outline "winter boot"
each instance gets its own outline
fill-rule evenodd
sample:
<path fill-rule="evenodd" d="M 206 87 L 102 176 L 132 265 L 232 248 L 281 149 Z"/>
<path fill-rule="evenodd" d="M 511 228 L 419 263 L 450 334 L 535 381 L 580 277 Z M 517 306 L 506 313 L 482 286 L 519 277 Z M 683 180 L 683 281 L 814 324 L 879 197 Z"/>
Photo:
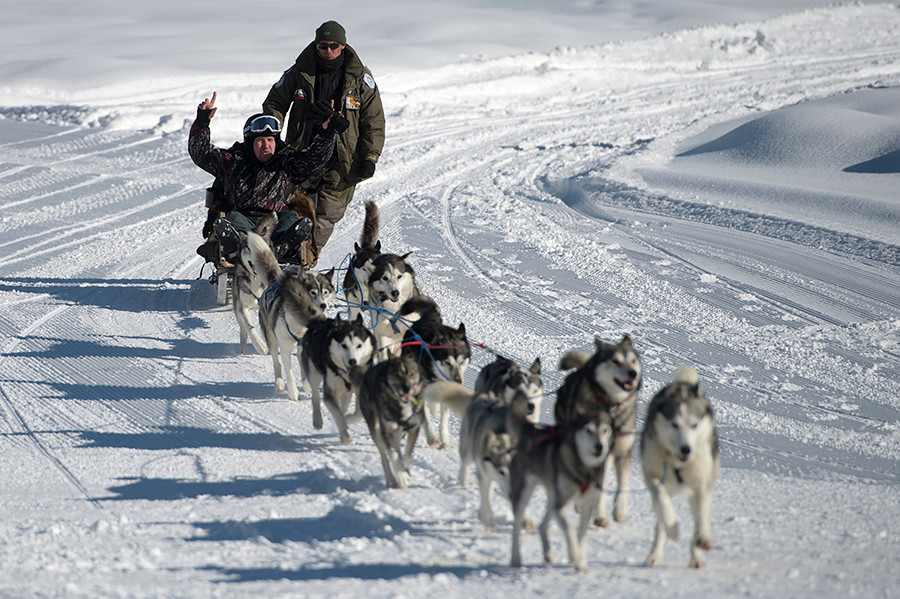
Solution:
<path fill-rule="evenodd" d="M 274 251 L 275 255 L 279 262 L 288 261 L 293 258 L 300 252 L 301 244 L 309 237 L 313 224 L 311 218 L 301 218 L 286 232 L 279 243 L 275 246 Z"/>
<path fill-rule="evenodd" d="M 213 229 L 218 240 L 222 247 L 222 256 L 228 261 L 233 263 L 239 248 L 240 242 L 240 237 L 238 232 L 229 221 L 224 218 L 217 218 L 213 224 Z"/>

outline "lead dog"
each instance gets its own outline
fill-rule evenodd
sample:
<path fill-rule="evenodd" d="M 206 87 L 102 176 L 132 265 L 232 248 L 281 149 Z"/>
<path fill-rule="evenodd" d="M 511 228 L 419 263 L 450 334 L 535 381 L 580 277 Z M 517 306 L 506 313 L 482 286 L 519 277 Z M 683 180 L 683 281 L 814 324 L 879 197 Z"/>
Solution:
<path fill-rule="evenodd" d="M 511 403 L 513 396 L 521 391 L 528 399 L 528 419 L 532 424 L 537 424 L 540 418 L 541 405 L 545 390 L 541 375 L 541 366 L 540 357 L 536 358 L 528 370 L 523 370 L 513 361 L 502 356 L 497 356 L 494 362 L 487 364 L 479 373 L 474 388 L 475 393 L 488 393 L 500 399 L 507 404 Z"/>
<path fill-rule="evenodd" d="M 292 367 L 292 354 L 311 320 L 324 318 L 324 312 L 309 294 L 300 279 L 283 271 L 270 247 L 262 237 L 252 232 L 247 235 L 249 253 L 253 264 L 267 288 L 259 299 L 259 321 L 272 357 L 276 392 L 286 392 L 290 400 L 299 400 L 299 395 Z M 282 375 L 282 362 L 285 371 Z"/>
<path fill-rule="evenodd" d="M 555 410 L 556 423 L 564 426 L 583 416 L 602 411 L 610 414 L 615 435 L 615 441 L 602 473 L 599 503 L 595 518 L 595 525 L 607 527 L 607 477 L 614 464 L 616 470 L 617 484 L 613 513 L 616 522 L 624 522 L 628 515 L 628 497 L 633 448 L 636 440 L 635 420 L 638 395 L 642 379 L 641 362 L 629 336 L 625 335 L 618 344 L 609 344 L 595 337 L 595 353 L 591 355 L 581 350 L 569 351 L 560 361 L 560 370 L 577 369 L 567 376 L 562 386 L 558 389 Z"/>
<path fill-rule="evenodd" d="M 589 416 L 581 416 L 562 427 L 537 427 L 527 422 L 522 422 L 518 448 L 510 464 L 510 499 L 513 507 L 514 521 L 512 532 L 511 567 L 521 567 L 520 534 L 530 497 L 537 486 L 543 487 L 547 494 L 547 510 L 539 528 L 545 564 L 553 562 L 548 533 L 551 518 L 555 519 L 565 534 L 570 561 L 581 572 L 588 570 L 584 550 L 584 538 L 600 492 L 599 485 L 613 440 L 613 432 L 609 413 L 600 410 Z M 580 513 L 577 534 L 562 511 L 570 503 L 575 503 Z"/>
<path fill-rule="evenodd" d="M 677 540 L 679 535 L 678 523 L 671 499 L 673 495 L 688 495 L 694 525 L 690 548 L 690 567 L 703 568 L 702 550 L 710 550 L 713 545 L 710 534 L 710 509 L 713 486 L 720 466 L 720 452 L 712 407 L 700 388 L 697 372 L 691 367 L 683 366 L 672 383 L 659 391 L 649 405 L 640 447 L 644 477 L 651 496 L 653 509 L 657 518 L 653 547 L 646 561 L 647 566 L 662 562 L 665 539 Z"/>
<path fill-rule="evenodd" d="M 374 337 L 366 327 L 361 314 L 353 321 L 346 321 L 339 317 L 312 321 L 303 337 L 298 356 L 301 368 L 304 390 L 312 394 L 314 428 L 319 430 L 324 427 L 318 386 L 322 385 L 324 402 L 335 423 L 342 443 L 350 443 L 352 439 L 348 425 L 363 419 L 358 400 L 353 416 L 347 417 L 350 402 L 354 394 L 359 398 L 359 387 L 363 374 L 372 366 L 374 355 Z"/>
<path fill-rule="evenodd" d="M 409 356 L 400 356 L 376 364 L 367 371 L 361 384 L 358 401 L 374 442 L 379 451 L 388 488 L 408 488 L 410 481 L 409 469 L 414 449 L 424 418 L 422 403 L 418 398 L 425 382 L 425 376 L 418 361 Z M 406 437 L 406 448 L 402 447 Z"/>
<path fill-rule="evenodd" d="M 247 342 L 249 338 L 257 352 L 261 354 L 268 354 L 267 344 L 260 335 L 254 324 L 257 319 L 253 317 L 252 312 L 258 312 L 259 307 L 258 300 L 267 286 L 266 282 L 260 276 L 253 262 L 246 235 L 241 234 L 241 239 L 233 276 L 231 283 L 232 306 L 240 331 L 240 354 L 247 354 Z M 268 243 L 272 231 L 277 221 L 277 216 L 274 212 L 259 221 L 254 229 L 255 233 L 259 235 Z"/>

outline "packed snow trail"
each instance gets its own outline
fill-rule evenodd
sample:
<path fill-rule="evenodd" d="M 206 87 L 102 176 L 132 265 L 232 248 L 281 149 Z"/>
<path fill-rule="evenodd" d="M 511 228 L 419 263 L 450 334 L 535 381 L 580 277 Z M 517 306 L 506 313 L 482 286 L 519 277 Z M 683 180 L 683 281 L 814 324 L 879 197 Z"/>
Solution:
<path fill-rule="evenodd" d="M 185 145 L 196 89 L 120 107 L 19 107 L 5 116 L 40 121 L 26 134 L 10 119 L 0 120 L 5 160 L 0 167 L 4 211 L 0 223 L 0 416 L 5 506 L 16 506 L 0 526 L 3 593 L 39 596 L 49 587 L 73 596 L 230 596 L 335 593 L 358 595 L 510 593 L 585 595 L 603 590 L 652 597 L 753 594 L 757 596 L 889 596 L 897 584 L 890 576 L 898 550 L 896 500 L 900 410 L 900 272 L 897 243 L 741 207 L 714 206 L 649 186 L 641 172 L 662 173 L 677 144 L 717 123 L 862 88 L 900 85 L 900 16 L 895 6 L 837 6 L 750 25 L 708 27 L 631 42 L 482 61 L 380 78 L 389 124 L 388 146 L 375 178 L 363 185 L 319 263 L 339 265 L 360 234 L 363 199 L 373 199 L 381 210 L 386 251 L 411 252 L 421 285 L 439 303 L 448 324 L 465 323 L 470 340 L 527 364 L 540 355 L 549 394 L 542 420 L 551 423 L 553 392 L 563 380 L 555 365 L 563 351 L 631 334 L 644 362 L 645 380 L 639 412 L 683 362 L 695 365 L 716 409 L 725 466 L 712 508 L 716 548 L 703 574 L 687 572 L 685 541 L 671 545 L 663 568 L 638 568 L 649 548 L 653 520 L 636 465 L 630 522 L 588 534 L 589 577 L 575 577 L 569 567 L 544 568 L 534 536 L 525 537 L 523 570 L 508 570 L 508 521 L 500 512 L 501 534 L 487 534 L 476 520 L 477 491 L 457 485 L 458 455 L 419 445 L 408 491 L 385 490 L 378 454 L 361 424 L 351 445 L 338 445 L 334 429 L 313 430 L 308 400 L 295 403 L 275 394 L 268 356 L 237 356 L 237 327 L 230 309 L 217 308 L 197 255 L 207 177 L 188 160 Z M 236 98 L 212 125 L 221 136 L 263 97 L 267 86 L 243 81 L 219 90 L 221 99 Z M 468 385 L 492 354 L 474 347 Z M 122 128 L 137 111 L 164 127 Z"/>

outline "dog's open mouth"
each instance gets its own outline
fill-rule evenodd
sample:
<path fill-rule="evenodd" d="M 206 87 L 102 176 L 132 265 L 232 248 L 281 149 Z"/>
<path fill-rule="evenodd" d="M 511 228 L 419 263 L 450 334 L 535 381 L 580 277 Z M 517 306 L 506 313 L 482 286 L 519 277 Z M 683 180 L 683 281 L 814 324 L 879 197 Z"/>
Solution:
<path fill-rule="evenodd" d="M 615 379 L 615 382 L 623 389 L 627 391 L 631 391 L 635 389 L 636 385 L 635 379 L 629 379 L 622 381 Z"/>

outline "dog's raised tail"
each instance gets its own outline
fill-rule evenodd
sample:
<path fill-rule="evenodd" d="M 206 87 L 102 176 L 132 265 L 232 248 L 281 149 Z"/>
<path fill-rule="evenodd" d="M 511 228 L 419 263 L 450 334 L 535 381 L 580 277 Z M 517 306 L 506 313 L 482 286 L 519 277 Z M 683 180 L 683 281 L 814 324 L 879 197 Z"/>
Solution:
<path fill-rule="evenodd" d="M 592 357 L 590 353 L 580 349 L 568 351 L 560 360 L 559 367 L 560 370 L 567 370 L 580 368 L 589 362 Z"/>
<path fill-rule="evenodd" d="M 677 372 L 675 379 L 675 382 L 685 383 L 691 385 L 697 385 L 699 382 L 699 376 L 696 370 L 692 367 L 688 365 L 682 365 Z"/>
<path fill-rule="evenodd" d="M 439 403 L 447 405 L 456 414 L 461 417 L 464 416 L 466 411 L 474 396 L 473 391 L 458 383 L 450 381 L 438 381 L 427 385 L 422 392 L 421 398 L 425 401 L 433 403 Z"/>
<path fill-rule="evenodd" d="M 370 200 L 365 202 L 365 215 L 362 233 L 360 239 L 360 246 L 366 248 L 373 248 L 378 243 L 380 232 L 380 213 L 376 204 Z"/>
<path fill-rule="evenodd" d="M 280 281 L 283 275 L 283 271 L 280 266 L 271 248 L 265 239 L 256 233 L 251 232 L 247 234 L 247 244 L 250 252 L 253 265 L 261 279 L 268 285 L 272 285 Z"/>

